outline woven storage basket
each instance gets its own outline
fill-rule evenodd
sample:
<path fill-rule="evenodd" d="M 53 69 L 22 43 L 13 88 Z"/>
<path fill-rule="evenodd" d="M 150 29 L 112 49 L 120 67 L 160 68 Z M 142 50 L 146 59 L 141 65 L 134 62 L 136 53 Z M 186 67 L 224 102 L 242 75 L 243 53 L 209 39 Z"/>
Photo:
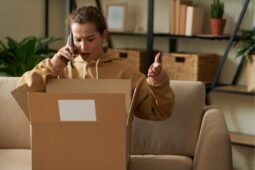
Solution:
<path fill-rule="evenodd" d="M 247 78 L 246 76 L 247 80 L 247 90 L 250 92 L 255 92 L 255 55 L 252 55 L 247 58 L 248 60 L 246 74 Z"/>
<path fill-rule="evenodd" d="M 214 79 L 219 61 L 219 56 L 216 54 L 199 54 L 179 53 L 164 53 L 163 56 L 163 66 L 169 75 L 171 80 L 188 80 L 201 81 L 207 84 L 212 83 Z"/>
<path fill-rule="evenodd" d="M 132 67 L 136 69 L 145 74 L 146 74 L 146 68 L 145 70 L 146 62 L 146 52 L 145 50 L 131 49 L 108 49 L 108 51 L 112 51 L 116 53 L 117 53 L 117 55 L 125 61 L 132 65 Z"/>

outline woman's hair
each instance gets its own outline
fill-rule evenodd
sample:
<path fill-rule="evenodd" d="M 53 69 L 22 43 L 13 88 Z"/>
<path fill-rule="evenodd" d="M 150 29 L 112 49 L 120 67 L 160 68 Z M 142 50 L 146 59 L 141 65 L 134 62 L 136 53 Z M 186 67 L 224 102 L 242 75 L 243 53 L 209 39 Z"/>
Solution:
<path fill-rule="evenodd" d="M 66 23 L 71 25 L 72 23 L 76 23 L 81 24 L 88 23 L 95 24 L 96 26 L 97 31 L 101 34 L 103 34 L 103 33 L 107 28 L 105 19 L 101 11 L 97 7 L 91 6 L 85 6 L 78 8 L 72 12 L 69 16 L 66 21 Z"/>

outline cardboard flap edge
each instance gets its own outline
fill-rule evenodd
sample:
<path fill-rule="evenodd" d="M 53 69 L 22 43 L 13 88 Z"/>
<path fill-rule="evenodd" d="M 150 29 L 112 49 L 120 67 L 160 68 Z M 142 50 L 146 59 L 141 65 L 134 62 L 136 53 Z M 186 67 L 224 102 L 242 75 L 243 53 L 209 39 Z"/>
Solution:
<path fill-rule="evenodd" d="M 11 93 L 17 103 L 28 119 L 29 121 L 30 119 L 30 115 L 28 109 L 27 95 L 28 87 L 26 84 L 23 85 L 11 91 Z"/>

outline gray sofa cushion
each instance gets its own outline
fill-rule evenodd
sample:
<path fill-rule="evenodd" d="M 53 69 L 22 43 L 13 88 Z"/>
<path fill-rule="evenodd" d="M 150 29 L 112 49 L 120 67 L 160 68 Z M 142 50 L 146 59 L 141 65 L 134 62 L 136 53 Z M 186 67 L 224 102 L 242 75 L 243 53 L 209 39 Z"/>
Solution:
<path fill-rule="evenodd" d="M 131 149 L 131 154 L 154 154 L 165 155 L 169 154 L 178 155 L 183 155 L 193 157 L 195 150 L 201 124 L 203 113 L 203 109 L 205 105 L 205 89 L 203 83 L 199 82 L 189 81 L 171 81 L 171 86 L 175 92 L 176 100 L 176 104 L 174 109 L 173 114 L 170 118 L 163 122 L 149 121 L 135 118 L 133 123 Z"/>
<path fill-rule="evenodd" d="M 31 150 L 29 149 L 0 149 L 0 169 L 3 170 L 32 170 L 31 157 Z"/>
<path fill-rule="evenodd" d="M 130 165 L 129 165 L 131 170 L 191 170 L 192 168 L 192 159 L 188 157 L 184 156 L 172 155 L 132 155 Z"/>

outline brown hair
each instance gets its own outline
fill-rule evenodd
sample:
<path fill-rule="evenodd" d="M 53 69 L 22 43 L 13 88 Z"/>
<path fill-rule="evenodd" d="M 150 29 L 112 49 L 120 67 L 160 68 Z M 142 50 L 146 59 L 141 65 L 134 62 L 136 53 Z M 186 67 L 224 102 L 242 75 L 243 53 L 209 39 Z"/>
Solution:
<path fill-rule="evenodd" d="M 107 28 L 106 22 L 104 17 L 101 11 L 97 7 L 91 6 L 84 6 L 79 8 L 78 8 L 72 12 L 69 16 L 66 21 L 66 23 L 71 25 L 72 23 L 76 23 L 81 24 L 88 23 L 95 24 L 96 26 L 97 31 L 102 35 Z"/>

